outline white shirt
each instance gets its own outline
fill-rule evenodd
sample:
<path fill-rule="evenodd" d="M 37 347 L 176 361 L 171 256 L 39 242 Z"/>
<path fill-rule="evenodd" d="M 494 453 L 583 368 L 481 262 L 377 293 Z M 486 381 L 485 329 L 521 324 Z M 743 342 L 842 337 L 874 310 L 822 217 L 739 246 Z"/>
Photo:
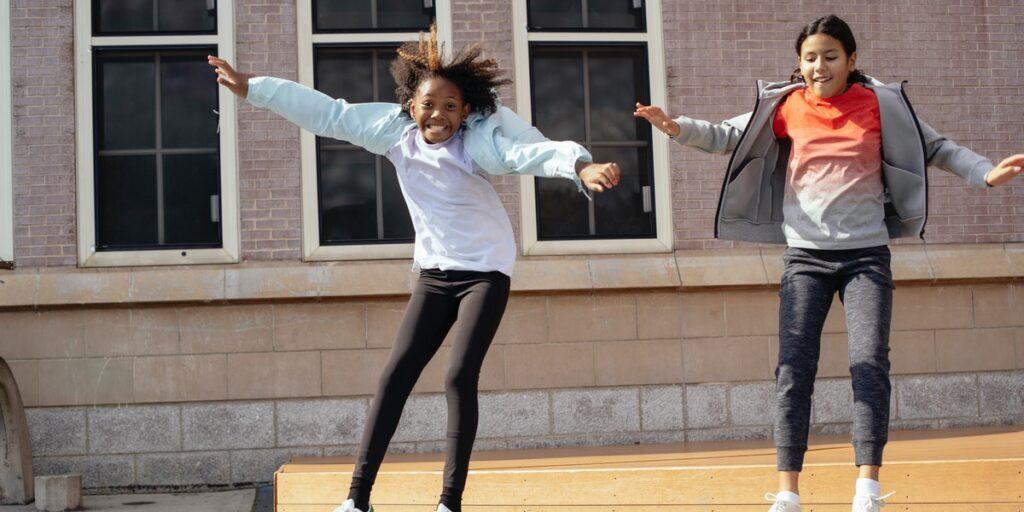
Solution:
<path fill-rule="evenodd" d="M 511 277 L 517 252 L 512 229 L 508 216 L 494 188 L 468 156 L 463 143 L 462 129 L 446 141 L 438 144 L 427 143 L 414 124 L 401 135 L 400 139 L 385 155 L 396 167 L 399 182 L 415 231 L 414 268 L 447 270 L 498 271 Z"/>

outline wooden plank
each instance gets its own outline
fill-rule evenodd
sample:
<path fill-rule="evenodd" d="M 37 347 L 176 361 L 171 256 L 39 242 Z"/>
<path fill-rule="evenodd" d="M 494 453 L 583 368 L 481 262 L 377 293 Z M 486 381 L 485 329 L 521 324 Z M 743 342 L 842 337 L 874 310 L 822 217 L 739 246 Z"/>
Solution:
<path fill-rule="evenodd" d="M 775 483 L 774 450 L 763 442 L 733 442 L 488 452 L 475 453 L 464 498 L 465 509 L 495 512 L 554 510 L 572 512 L 619 509 L 640 512 L 667 510 L 764 510 L 763 492 Z M 886 510 L 919 510 L 925 512 L 952 510 L 1020 511 L 1024 498 L 1024 431 L 996 428 L 949 431 L 893 433 L 886 451 L 887 462 L 881 471 L 884 489 L 897 491 Z M 275 476 L 275 498 L 278 512 L 330 512 L 346 498 L 351 471 L 351 459 L 312 458 L 289 462 Z M 401 511 L 409 507 L 422 511 L 434 507 L 441 484 L 443 463 L 437 454 L 388 458 L 377 480 L 373 497 L 381 512 Z M 845 440 L 818 438 L 809 451 L 802 480 L 804 510 L 832 511 L 831 504 L 848 506 L 857 472 L 852 463 L 852 450 Z"/>
<path fill-rule="evenodd" d="M 709 508 L 705 505 L 626 506 L 554 507 L 467 506 L 463 507 L 464 512 L 699 512 L 764 512 L 771 503 L 766 502 L 758 505 L 722 505 Z M 1024 505 L 1016 504 L 984 503 L 986 504 L 925 504 L 891 505 L 885 507 L 884 512 L 949 512 L 953 510 L 960 512 L 1024 512 Z M 275 512 L 332 512 L 337 505 L 282 505 Z M 429 512 L 430 508 L 420 505 L 382 505 L 378 508 L 375 504 L 375 512 Z M 803 512 L 850 512 L 850 503 L 822 505 L 803 505 Z"/>
<path fill-rule="evenodd" d="M 737 504 L 760 504 L 764 490 L 769 490 L 776 479 L 774 467 L 723 467 L 719 468 L 662 468 L 615 470 L 476 471 L 470 473 L 464 498 L 465 504 L 572 506 L 650 504 L 715 504 L 725 500 Z M 910 463 L 887 465 L 883 470 L 884 488 L 898 491 L 889 502 L 942 503 L 998 502 L 1024 502 L 1024 460 L 928 463 Z M 343 473 L 279 474 L 278 500 L 282 504 L 309 504 L 340 503 L 347 494 L 348 474 Z M 380 473 L 375 486 L 375 495 L 381 503 L 430 505 L 441 486 L 441 472 Z M 854 467 L 843 465 L 806 466 L 802 481 L 803 497 L 808 502 L 840 503 L 850 498 L 856 473 Z"/>

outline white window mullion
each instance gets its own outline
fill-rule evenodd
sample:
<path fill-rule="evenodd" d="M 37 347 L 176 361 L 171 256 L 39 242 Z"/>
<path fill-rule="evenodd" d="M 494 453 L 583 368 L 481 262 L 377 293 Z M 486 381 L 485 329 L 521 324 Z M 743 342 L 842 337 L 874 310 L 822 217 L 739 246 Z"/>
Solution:
<path fill-rule="evenodd" d="M 78 261 L 81 266 L 89 266 L 95 254 L 95 237 L 94 145 L 92 92 L 93 88 L 93 65 L 90 36 L 92 31 L 91 16 L 91 1 L 74 2 L 75 30 L 75 92 L 76 98 L 77 170 L 76 188 L 78 231 Z"/>
<path fill-rule="evenodd" d="M 10 4 L 9 0 L 0 0 L 0 268 L 13 263 L 14 259 L 13 156 L 13 144 L 11 70 L 11 59 Z"/>
<path fill-rule="evenodd" d="M 222 248 L 220 252 L 224 259 L 234 263 L 241 261 L 241 247 L 239 191 L 238 141 L 237 126 L 237 104 L 240 100 L 225 87 L 218 86 L 218 118 L 220 153 L 220 211 Z M 217 48 L 219 56 L 230 62 L 235 62 L 234 1 L 220 1 L 215 3 L 217 7 Z"/>

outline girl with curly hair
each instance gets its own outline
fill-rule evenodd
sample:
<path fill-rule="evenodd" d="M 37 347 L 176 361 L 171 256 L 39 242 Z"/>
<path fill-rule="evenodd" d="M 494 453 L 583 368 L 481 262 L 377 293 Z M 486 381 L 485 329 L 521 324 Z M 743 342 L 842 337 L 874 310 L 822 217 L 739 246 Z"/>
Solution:
<path fill-rule="evenodd" d="M 511 224 L 498 196 L 484 174 L 524 174 L 572 179 L 579 189 L 600 192 L 617 184 L 620 171 L 615 163 L 592 163 L 592 157 L 579 143 L 550 141 L 497 100 L 495 88 L 511 82 L 501 78 L 494 59 L 482 59 L 480 45 L 469 46 L 447 60 L 432 28 L 429 39 L 403 44 L 391 66 L 399 103 L 348 104 L 291 81 L 267 77 L 252 78 L 233 69 L 225 60 L 210 55 L 219 83 L 258 107 L 264 107 L 318 135 L 349 141 L 393 162 L 415 230 L 414 265 L 420 272 L 368 415 L 347 501 L 334 512 L 370 512 L 370 490 L 414 384 L 458 318 L 446 380 L 448 411 L 446 458 L 438 512 L 459 512 L 478 421 L 478 381 L 482 364 L 507 304 L 516 251 Z"/>

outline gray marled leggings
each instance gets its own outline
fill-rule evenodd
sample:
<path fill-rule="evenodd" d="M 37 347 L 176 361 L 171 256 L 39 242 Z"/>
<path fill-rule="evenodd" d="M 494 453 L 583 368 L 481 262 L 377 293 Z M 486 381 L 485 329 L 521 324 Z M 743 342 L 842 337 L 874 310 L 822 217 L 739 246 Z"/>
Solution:
<path fill-rule="evenodd" d="M 820 350 L 821 332 L 834 295 L 837 290 L 845 309 L 849 341 L 849 356 L 854 398 L 853 437 L 857 465 L 881 465 L 883 449 L 887 439 L 891 385 L 889 379 L 889 340 L 892 306 L 892 277 L 890 267 L 890 252 L 887 245 L 853 250 L 822 250 L 787 248 L 784 255 L 784 269 L 781 281 L 779 320 L 779 361 L 777 369 L 777 406 L 775 424 L 775 442 L 777 450 L 777 466 L 779 471 L 801 471 L 806 452 L 813 390 Z"/>

